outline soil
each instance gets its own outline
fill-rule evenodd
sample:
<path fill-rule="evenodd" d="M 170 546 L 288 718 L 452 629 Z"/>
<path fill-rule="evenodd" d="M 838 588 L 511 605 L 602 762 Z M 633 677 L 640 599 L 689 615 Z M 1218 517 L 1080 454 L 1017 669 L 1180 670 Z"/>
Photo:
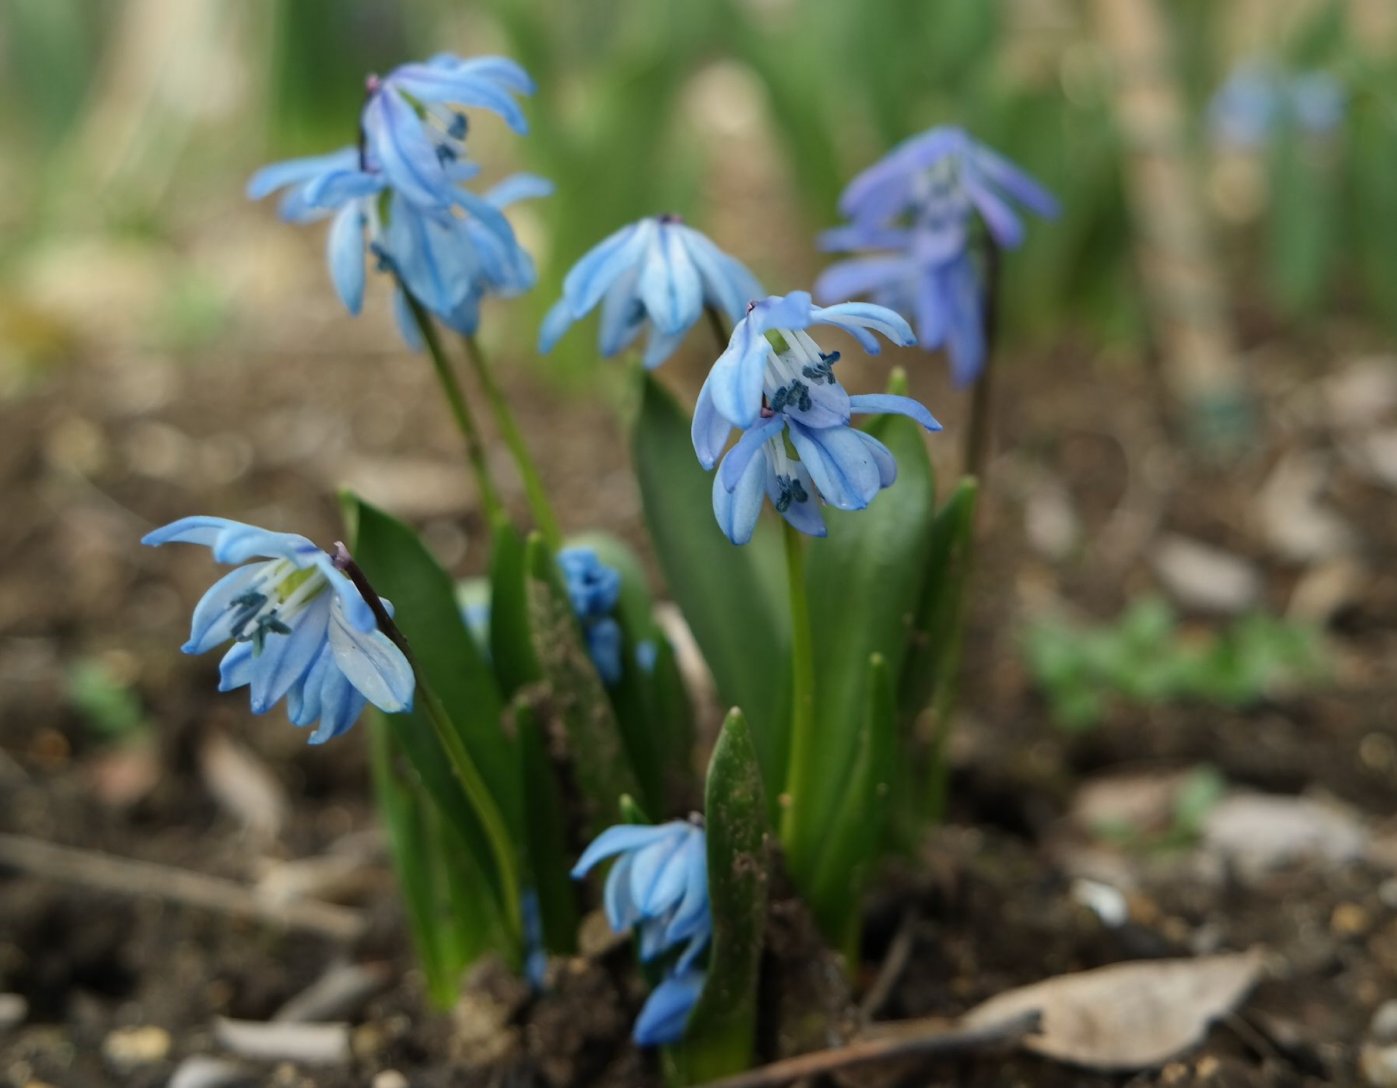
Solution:
<path fill-rule="evenodd" d="M 1397 874 L 1376 851 L 1357 861 L 1311 858 L 1249 876 L 1199 863 L 1196 843 L 1170 852 L 1112 850 L 1072 827 L 1070 812 L 1081 784 L 1124 769 L 1155 776 L 1208 763 L 1232 784 L 1288 796 L 1314 794 L 1347 804 L 1378 839 L 1388 834 L 1397 761 L 1397 530 L 1386 491 L 1343 455 L 1352 436 L 1320 410 L 1324 377 L 1361 353 L 1361 341 L 1339 337 L 1306 356 L 1266 348 L 1259 427 L 1240 459 L 1220 463 L 1188 451 L 1157 413 L 1161 398 L 1148 366 L 1071 347 L 1008 357 L 962 685 L 948 823 L 889 874 L 872 902 L 856 990 L 872 984 L 900 926 L 912 948 L 878 1016 L 953 1016 L 1012 986 L 1113 961 L 1261 946 L 1267 974 L 1242 1008 L 1178 1061 L 1134 1076 L 1095 1073 L 1001 1050 L 908 1067 L 865 1083 L 989 1085 L 1295 1085 L 1356 1082 L 1360 1048 L 1375 1008 L 1397 993 Z M 206 555 L 194 549 L 151 552 L 135 545 L 144 529 L 190 512 L 214 512 L 334 540 L 333 486 L 346 479 L 413 519 L 454 571 L 479 572 L 482 523 L 426 366 L 398 349 L 382 312 L 352 323 L 316 308 L 248 338 L 181 353 L 87 348 L 0 403 L 0 831 L 251 883 L 308 878 L 307 858 L 354 858 L 311 887 L 364 913 L 368 933 L 356 943 L 0 869 L 0 991 L 24 997 L 20 1023 L 0 1026 L 0 1077 L 17 1086 L 162 1085 L 189 1055 L 228 1056 L 213 1035 L 217 1017 L 265 1021 L 339 962 L 387 964 L 386 985 L 340 1014 L 351 1023 L 351 1060 L 337 1065 L 243 1062 L 254 1084 L 338 1086 L 403 1083 L 374 1076 L 395 1069 L 413 1086 L 659 1084 L 658 1066 L 625 1038 L 641 997 L 622 949 L 552 966 L 552 992 L 534 1000 L 487 965 L 473 974 L 454 1013 L 431 1009 L 412 957 L 371 807 L 362 735 L 312 750 L 276 710 L 262 719 L 214 690 L 215 661 L 178 655 L 188 611 L 210 577 Z M 1257 525 L 1255 496 L 1284 456 L 1311 450 L 1334 469 L 1322 498 L 1356 533 L 1362 583 L 1324 615 L 1334 668 L 1328 681 L 1240 711 L 1201 705 L 1117 706 L 1097 730 L 1072 735 L 1055 728 L 1018 652 L 1024 619 L 1051 603 L 1103 621 L 1156 583 L 1147 554 L 1160 534 L 1176 531 L 1222 547 L 1258 565 L 1267 603 L 1283 611 L 1312 563 L 1280 556 Z M 638 506 L 615 413 L 528 370 L 508 367 L 508 384 L 570 530 L 604 525 L 643 546 Z M 120 743 L 98 733 L 67 697 L 71 668 L 95 661 L 138 693 L 148 729 Z M 1129 920 L 1111 927 L 1083 903 L 1075 884 L 1087 849 L 1106 850 L 1128 878 Z M 1076 545 L 1048 559 L 1025 534 L 1025 504 L 1049 482 L 1066 494 L 1081 527 Z M 230 801 L 207 770 L 212 736 L 232 740 L 251 781 Z M 955 433 L 963 402 L 911 355 L 915 386 Z M 137 1061 L 121 1054 L 119 1029 L 156 1026 L 169 1035 Z M 703 363 L 699 346 L 667 373 L 691 394 Z M 934 439 L 938 462 L 954 467 L 953 437 Z"/>

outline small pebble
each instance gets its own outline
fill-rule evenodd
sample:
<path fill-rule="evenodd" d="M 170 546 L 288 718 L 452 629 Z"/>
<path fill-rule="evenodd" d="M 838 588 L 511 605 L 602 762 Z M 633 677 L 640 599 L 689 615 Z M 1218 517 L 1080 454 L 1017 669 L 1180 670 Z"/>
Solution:
<path fill-rule="evenodd" d="M 1366 1083 L 1375 1088 L 1397 1088 L 1397 1046 L 1382 1047 L 1371 1044 L 1364 1044 L 1360 1056 L 1360 1067 Z"/>
<path fill-rule="evenodd" d="M 1332 913 L 1330 922 L 1332 930 L 1337 934 L 1344 936 L 1357 936 L 1366 932 L 1371 927 L 1371 920 L 1366 910 L 1359 905 L 1351 902 L 1342 902 L 1335 907 Z"/>
<path fill-rule="evenodd" d="M 1375 1012 L 1370 1022 L 1368 1034 L 1371 1041 L 1381 1044 L 1397 1044 L 1397 999 L 1388 999 Z"/>
<path fill-rule="evenodd" d="M 371 1084 L 371 1088 L 409 1088 L 409 1083 L 407 1079 L 402 1073 L 391 1069 L 382 1071 L 376 1074 Z"/>
<path fill-rule="evenodd" d="M 171 1046 L 171 1037 L 165 1029 L 152 1025 L 116 1029 L 108 1035 L 102 1045 L 103 1054 L 110 1063 L 122 1070 L 163 1061 L 168 1054 Z"/>
<path fill-rule="evenodd" d="M 25 1020 L 28 1010 L 26 999 L 22 995 L 11 993 L 0 993 L 0 1031 L 17 1026 Z"/>

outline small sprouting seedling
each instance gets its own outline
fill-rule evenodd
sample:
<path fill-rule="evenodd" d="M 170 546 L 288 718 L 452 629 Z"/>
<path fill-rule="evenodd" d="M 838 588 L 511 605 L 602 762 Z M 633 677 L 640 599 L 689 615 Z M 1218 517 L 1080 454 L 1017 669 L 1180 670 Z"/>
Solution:
<path fill-rule="evenodd" d="M 95 656 L 78 660 L 69 667 L 65 679 L 65 696 L 94 736 L 104 741 L 122 741 L 131 739 L 148 729 L 148 722 L 138 696 L 114 671 L 106 662 Z"/>
<path fill-rule="evenodd" d="M 1200 838 L 1208 815 L 1226 792 L 1227 782 L 1219 770 L 1207 763 L 1195 767 L 1175 786 L 1166 816 L 1148 825 L 1125 820 L 1103 821 L 1091 829 L 1097 836 L 1134 852 L 1162 852 L 1187 848 L 1195 844 Z"/>
<path fill-rule="evenodd" d="M 1198 639 L 1180 631 L 1175 613 L 1157 597 L 1135 601 L 1115 624 L 1089 628 L 1054 619 L 1038 621 L 1030 628 L 1024 642 L 1025 659 L 1034 678 L 1047 697 L 1054 720 L 1064 729 L 1081 730 L 1098 725 L 1113 703 L 1155 704 L 1193 698 L 1227 706 L 1247 706 L 1274 692 L 1280 683 L 1319 679 L 1325 670 L 1322 648 L 1311 630 L 1261 613 L 1240 618 L 1223 632 Z"/>

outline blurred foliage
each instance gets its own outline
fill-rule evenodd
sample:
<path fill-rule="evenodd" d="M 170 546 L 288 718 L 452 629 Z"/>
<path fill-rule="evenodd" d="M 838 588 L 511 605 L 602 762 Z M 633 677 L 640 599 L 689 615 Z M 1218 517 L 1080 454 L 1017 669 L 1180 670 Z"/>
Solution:
<path fill-rule="evenodd" d="M 1178 784 L 1173 793 L 1167 821 L 1160 826 L 1151 826 L 1127 820 L 1104 821 L 1092 827 L 1093 834 L 1135 852 L 1158 852 L 1187 848 L 1197 843 L 1202 836 L 1207 816 L 1227 792 L 1227 780 L 1217 768 L 1207 763 L 1193 768 Z"/>
<path fill-rule="evenodd" d="M 109 742 L 128 740 L 148 729 L 149 725 L 138 695 L 101 658 L 83 658 L 74 662 L 67 671 L 65 681 L 67 701 L 77 712 L 94 737 Z"/>
<path fill-rule="evenodd" d="M 1054 720 L 1064 729 L 1079 730 L 1097 726 L 1115 703 L 1155 704 L 1190 699 L 1230 706 L 1246 706 L 1261 700 L 1281 681 L 1291 684 L 1317 679 L 1325 673 L 1325 660 L 1318 639 L 1310 629 L 1259 613 L 1241 617 L 1216 635 L 1194 635 L 1181 629 L 1174 611 L 1159 598 L 1144 598 L 1133 603 L 1115 623 L 1091 628 L 1055 619 L 1039 620 L 1027 630 L 1023 649 L 1030 672 L 1047 698 Z"/>
<path fill-rule="evenodd" d="M 793 215 L 809 241 L 801 263 L 722 236 L 775 291 L 800 287 L 819 267 L 813 234 L 837 221 L 836 196 L 851 177 L 899 140 L 938 123 L 959 123 L 1039 176 L 1063 199 L 1062 220 L 1033 228 L 1024 251 L 1006 264 L 1004 316 L 1012 339 L 1084 328 L 1107 340 L 1138 339 L 1142 330 L 1109 84 L 1110 59 L 1094 39 L 1086 7 L 1001 0 L 870 0 L 855 5 L 823 0 L 593 0 L 481 0 L 475 5 L 436 0 L 393 7 L 370 0 L 278 0 L 239 10 L 234 30 L 214 48 L 236 51 L 241 103 L 182 152 L 186 171 L 198 151 L 236 147 L 203 169 L 326 150 L 351 140 L 366 73 L 440 50 L 509 52 L 539 81 L 529 138 L 509 143 L 527 166 L 555 179 L 559 192 L 539 208 L 545 240 L 540 288 L 512 305 L 508 336 L 522 350 L 573 261 L 604 235 L 643 214 L 672 210 L 709 226 L 731 141 L 721 125 L 696 129 L 692 118 L 730 109 L 700 76 L 729 65 L 754 89 L 790 191 L 779 216 Z M 1329 0 L 1298 24 L 1280 16 L 1254 34 L 1253 47 L 1286 70 L 1327 70 L 1347 89 L 1346 121 L 1330 136 L 1279 130 L 1257 162 L 1263 189 L 1258 208 L 1224 227 L 1233 281 L 1284 317 L 1303 320 L 1337 309 L 1397 324 L 1397 52 L 1360 40 L 1339 0 Z M 123 85 L 108 86 L 115 51 L 134 48 L 122 23 L 151 0 L 92 6 L 77 0 L 12 0 L 0 10 L 1 137 L 52 165 L 51 176 L 80 195 L 93 181 L 76 162 L 57 154 L 99 107 L 110 113 Z M 1227 54 L 1229 7 L 1204 0 L 1176 0 L 1166 5 L 1201 164 L 1210 154 L 1203 118 L 1210 96 L 1241 57 Z M 591 334 L 579 331 L 559 345 L 559 358 L 585 369 L 594 363 Z M 12 164 L 8 170 L 37 201 L 50 183 Z M 29 218 L 0 208 L 0 220 L 33 231 Z M 752 193 L 753 216 L 764 217 L 763 193 Z M 178 214 L 152 197 L 157 214 Z"/>

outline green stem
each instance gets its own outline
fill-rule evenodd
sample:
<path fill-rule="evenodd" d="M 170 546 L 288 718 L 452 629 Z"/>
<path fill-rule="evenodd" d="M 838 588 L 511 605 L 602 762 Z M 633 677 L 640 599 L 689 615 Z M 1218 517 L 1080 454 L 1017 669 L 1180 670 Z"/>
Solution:
<path fill-rule="evenodd" d="M 434 366 L 435 372 L 465 442 L 468 461 L 476 481 L 487 516 L 492 525 L 508 519 L 504 506 L 490 475 L 484 446 L 476 423 L 471 413 L 454 370 L 442 347 L 435 325 L 429 313 L 400 282 L 399 287 Z"/>
<path fill-rule="evenodd" d="M 808 803 L 808 791 L 811 784 L 816 749 L 814 733 L 814 673 L 813 644 L 805 577 L 804 544 L 799 531 L 783 520 L 789 599 L 792 624 L 792 664 L 793 694 L 790 753 L 780 831 L 783 844 L 790 853 L 800 829 L 799 817 Z"/>
<path fill-rule="evenodd" d="M 562 535 L 540 474 L 530 454 L 521 430 L 495 378 L 487 358 L 474 334 L 463 334 L 463 339 L 469 361 L 482 386 L 496 422 L 520 473 L 533 517 L 551 550 L 558 551 L 562 543 Z"/>
<path fill-rule="evenodd" d="M 1000 251 L 993 239 L 986 234 L 985 243 L 985 297 L 983 314 L 984 344 L 985 355 L 982 369 L 973 386 L 970 420 L 966 431 L 963 452 L 963 474 L 978 478 L 982 493 L 986 482 L 992 435 L 992 408 L 994 392 L 994 360 L 997 338 L 1000 285 Z"/>
<path fill-rule="evenodd" d="M 379 628 L 403 653 L 414 673 L 416 685 L 416 702 L 428 718 L 460 784 L 480 821 L 491 848 L 502 886 L 504 919 L 511 937 L 517 942 L 521 940 L 522 916 L 519 867 L 505 820 L 486 783 L 455 727 L 446 709 L 428 683 L 426 675 L 405 636 L 395 623 L 365 575 L 343 547 L 339 544 L 335 557 L 336 566 L 350 579 L 373 611 Z"/>

